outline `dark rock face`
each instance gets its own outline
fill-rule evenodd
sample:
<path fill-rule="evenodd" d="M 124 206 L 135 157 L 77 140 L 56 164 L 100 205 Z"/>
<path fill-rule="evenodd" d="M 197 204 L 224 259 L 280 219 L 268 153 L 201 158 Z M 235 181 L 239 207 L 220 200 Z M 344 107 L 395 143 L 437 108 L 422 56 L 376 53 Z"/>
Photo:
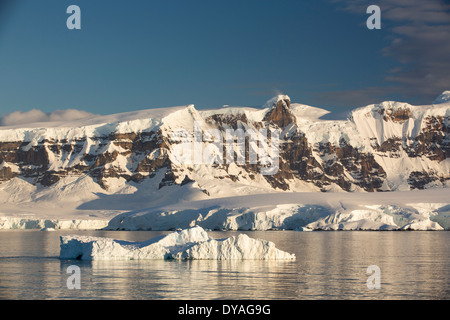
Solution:
<path fill-rule="evenodd" d="M 220 130 L 224 130 L 227 126 L 228 127 L 235 130 L 241 128 L 243 124 L 248 124 L 249 122 L 246 115 L 245 114 L 231 115 L 227 115 L 215 114 L 205 119 L 205 122 L 209 124 L 213 124 L 217 126 Z"/>
<path fill-rule="evenodd" d="M 62 140 L 49 142 L 44 140 L 39 146 L 26 149 L 27 143 L 17 142 L 0 143 L 0 162 L 12 163 L 20 167 L 20 173 L 13 173 L 9 167 L 3 167 L 0 171 L 0 180 L 8 180 L 18 175 L 28 178 L 33 178 L 36 182 L 48 187 L 59 181 L 61 177 L 68 175 L 76 175 L 87 174 L 96 179 L 103 188 L 107 188 L 103 179 L 111 177 L 118 178 L 124 178 L 128 181 L 141 181 L 160 168 L 169 166 L 167 150 L 162 147 L 160 133 L 149 133 L 113 134 L 107 137 L 90 137 L 95 146 L 90 147 L 89 151 L 84 151 L 88 143 L 86 138 L 69 141 Z M 50 155 L 55 158 L 68 160 L 69 164 L 61 166 L 58 171 L 50 170 Z M 110 165 L 120 157 L 126 158 L 127 168 Z M 107 147 L 111 144 L 121 148 L 121 152 L 115 151 L 109 152 Z M 70 165 L 70 160 L 80 158 L 80 161 Z"/>
<path fill-rule="evenodd" d="M 383 114 L 385 122 L 386 121 L 403 122 L 411 118 L 411 110 L 408 108 L 398 108 L 400 109 L 392 110 L 390 109 L 384 110 L 384 114 Z"/>
<path fill-rule="evenodd" d="M 435 176 L 429 174 L 431 173 L 429 173 L 424 171 L 422 172 L 415 171 L 410 174 L 410 175 L 408 179 L 408 183 L 412 188 L 413 189 L 424 189 L 424 187 L 428 184 L 440 179 Z"/>
<path fill-rule="evenodd" d="M 409 156 L 415 157 L 424 156 L 433 160 L 441 161 L 446 159 L 450 154 L 448 134 L 449 128 L 447 125 L 449 122 L 444 120 L 444 117 L 433 117 L 435 116 L 426 118 L 425 127 L 426 129 L 418 135 L 409 150 Z"/>
<path fill-rule="evenodd" d="M 384 153 L 390 152 L 392 157 L 392 153 L 398 154 L 402 147 L 402 140 L 399 138 L 390 138 L 382 143 L 381 145 L 376 147 L 377 151 Z"/>
<path fill-rule="evenodd" d="M 432 161 L 441 162 L 450 156 L 450 119 L 443 117 L 431 116 L 426 119 L 424 129 L 414 138 L 403 136 L 388 139 L 379 145 L 371 141 L 374 153 L 363 151 L 342 138 L 337 145 L 326 141 L 312 144 L 297 123 L 297 119 L 292 110 L 290 99 L 279 99 L 265 115 L 262 121 L 251 121 L 245 113 L 225 114 L 215 113 L 203 119 L 206 123 L 222 131 L 228 128 L 235 129 L 243 129 L 278 128 L 282 132 L 279 151 L 279 170 L 273 175 L 267 175 L 263 177 L 272 188 L 287 191 L 295 181 L 306 181 L 324 192 L 336 185 L 346 191 L 361 189 L 369 192 L 386 190 L 386 169 L 376 160 L 385 157 L 395 159 L 406 154 L 411 158 L 424 157 Z M 194 167 L 181 168 L 172 162 L 170 156 L 174 143 L 159 128 L 154 131 L 123 133 L 114 132 L 106 136 L 96 136 L 73 139 L 48 140 L 44 139 L 32 145 L 29 141 L 0 142 L 0 181 L 7 181 L 16 177 L 23 177 L 45 186 L 52 186 L 64 177 L 86 174 L 94 178 L 102 188 L 108 189 L 107 178 L 122 178 L 128 181 L 138 182 L 154 178 L 158 170 L 165 169 L 165 175 L 159 183 L 159 189 L 176 184 L 183 185 L 193 182 Z M 421 189 L 431 182 L 444 182 L 450 178 L 449 174 L 441 176 L 429 171 L 412 171 L 406 182 L 413 188 Z M 384 121 L 404 123 L 412 117 L 411 110 L 407 108 L 387 109 L 378 110 Z M 232 181 L 242 181 L 243 177 L 235 172 L 231 173 L 229 164 L 212 165 L 229 174 L 214 176 L 210 179 L 228 179 Z M 237 165 L 247 174 L 245 179 L 255 180 L 260 174 L 260 164 L 246 164 Z M 249 155 L 248 142 L 245 153 L 248 160 Z M 209 190 L 201 190 L 207 194 Z"/>
<path fill-rule="evenodd" d="M 409 157 L 415 158 L 420 157 L 425 157 L 431 160 L 442 161 L 448 158 L 450 153 L 449 126 L 446 124 L 450 122 L 443 117 L 428 116 L 425 119 L 423 130 L 413 139 L 406 137 L 401 137 L 391 138 L 385 141 L 380 145 L 375 146 L 376 151 L 387 154 L 388 152 L 390 157 L 399 157 L 402 150 L 405 151 Z"/>
<path fill-rule="evenodd" d="M 340 145 L 341 146 L 334 146 L 329 143 L 320 146 L 320 153 L 323 157 L 331 155 L 336 155 L 332 159 L 325 161 L 326 166 L 324 169 L 327 176 L 327 182 L 333 182 L 339 185 L 344 190 L 351 191 L 351 183 L 367 191 L 380 191 L 384 180 L 386 178 L 386 174 L 384 170 L 375 160 L 372 154 L 362 153 L 342 139 Z M 350 176 L 351 179 L 345 178 Z"/>
<path fill-rule="evenodd" d="M 13 172 L 11 168 L 9 167 L 4 167 L 0 169 L 0 181 L 6 181 L 11 179 L 17 176 L 18 176 L 18 174 Z"/>
<path fill-rule="evenodd" d="M 266 115 L 264 121 L 271 123 L 281 128 L 286 128 L 290 124 L 296 124 L 296 118 L 292 113 L 290 109 L 290 100 L 286 99 L 280 99 L 276 104 Z"/>

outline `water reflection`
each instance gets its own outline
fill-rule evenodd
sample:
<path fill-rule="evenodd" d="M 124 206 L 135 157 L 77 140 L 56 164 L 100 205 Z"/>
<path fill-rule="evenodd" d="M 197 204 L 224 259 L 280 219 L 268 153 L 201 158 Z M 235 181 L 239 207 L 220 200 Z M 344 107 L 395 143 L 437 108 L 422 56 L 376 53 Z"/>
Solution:
<path fill-rule="evenodd" d="M 68 261 L 61 261 L 61 272 L 65 271 L 70 264 L 77 264 L 81 269 L 83 290 L 73 293 L 85 298 L 85 292 L 90 292 L 92 296 L 100 296 L 106 298 L 116 298 L 120 292 L 120 299 L 256 299 L 276 299 L 287 294 L 295 295 L 295 291 L 287 293 L 285 283 L 296 276 L 295 267 L 295 262 L 283 261 L 171 261 L 155 260 L 153 261 L 94 261 L 90 262 Z"/>
<path fill-rule="evenodd" d="M 250 236 L 274 241 L 279 249 L 297 254 L 297 261 L 97 261 L 59 260 L 59 235 L 73 233 L 116 238 L 131 241 L 144 241 L 164 232 L 106 232 L 102 231 L 74 232 L 5 231 L 0 233 L 0 298 L 5 299 L 446 299 L 450 298 L 449 283 L 450 275 L 449 232 L 244 232 Z M 69 290 L 66 285 L 67 267 L 74 264 L 81 268 L 81 290 Z M 366 272 L 368 265 L 378 265 L 381 270 L 381 290 L 369 290 L 366 285 L 368 276 Z M 212 232 L 211 237 L 222 238 L 236 234 L 236 232 Z"/>

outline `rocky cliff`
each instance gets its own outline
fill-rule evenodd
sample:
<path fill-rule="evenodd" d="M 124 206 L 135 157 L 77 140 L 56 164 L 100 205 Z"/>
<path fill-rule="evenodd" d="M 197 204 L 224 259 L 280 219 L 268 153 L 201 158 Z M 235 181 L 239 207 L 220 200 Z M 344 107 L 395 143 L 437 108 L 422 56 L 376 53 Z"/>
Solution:
<path fill-rule="evenodd" d="M 112 117 L 102 117 L 75 124 L 43 124 L 30 128 L 0 128 L 0 181 L 4 184 L 14 179 L 22 179 L 33 185 L 45 188 L 58 184 L 58 188 L 64 187 L 64 178 L 88 176 L 104 190 L 109 190 L 119 182 L 123 186 L 129 184 L 138 185 L 151 179 L 160 191 L 169 186 L 191 184 L 207 195 L 216 196 L 241 192 L 254 193 L 271 190 L 296 191 L 386 191 L 419 189 L 450 186 L 450 102 L 443 97 L 430 106 L 414 106 L 406 103 L 385 102 L 353 110 L 347 120 L 321 120 L 320 116 L 327 114 L 325 110 L 291 102 L 289 96 L 277 96 L 260 108 L 223 108 L 215 110 L 197 110 L 192 106 L 129 113 Z M 217 130 L 225 138 L 227 129 L 257 132 L 266 129 L 280 132 L 278 170 L 272 175 L 261 174 L 262 163 L 248 161 L 251 144 L 247 135 L 244 149 L 246 162 L 184 163 L 173 161 L 174 147 L 180 143 L 173 134 L 182 128 L 195 139 L 195 125 L 202 127 L 199 140 L 202 151 L 225 142 L 212 139 L 205 133 Z M 219 156 L 228 154 L 225 148 L 215 150 Z"/>

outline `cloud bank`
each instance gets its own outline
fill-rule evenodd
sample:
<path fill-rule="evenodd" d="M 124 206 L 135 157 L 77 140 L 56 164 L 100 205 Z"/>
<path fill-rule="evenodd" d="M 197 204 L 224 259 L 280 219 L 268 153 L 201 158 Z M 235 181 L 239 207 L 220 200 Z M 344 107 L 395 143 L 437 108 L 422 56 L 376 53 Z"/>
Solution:
<path fill-rule="evenodd" d="M 390 84 L 391 89 L 395 88 L 395 92 L 404 96 L 414 98 L 421 103 L 429 103 L 442 92 L 450 89 L 450 1 L 440 0 L 382 0 L 378 1 L 366 0 L 330 0 L 341 9 L 353 14 L 358 14 L 364 17 L 368 6 L 374 4 L 378 5 L 381 10 L 381 21 L 382 27 L 388 34 L 390 45 L 382 49 L 381 53 L 385 56 L 394 58 L 398 63 L 398 67 L 388 71 L 385 78 L 386 84 Z M 373 94 L 378 91 L 383 92 L 383 86 L 377 88 L 366 88 L 352 94 L 361 97 L 367 94 Z"/>
<path fill-rule="evenodd" d="M 27 124 L 39 122 L 57 122 L 61 121 L 64 122 L 88 118 L 95 115 L 86 111 L 73 109 L 57 110 L 50 113 L 46 113 L 38 109 L 33 109 L 28 111 L 15 111 L 6 115 L 2 116 L 0 119 L 0 126 L 11 126 Z"/>

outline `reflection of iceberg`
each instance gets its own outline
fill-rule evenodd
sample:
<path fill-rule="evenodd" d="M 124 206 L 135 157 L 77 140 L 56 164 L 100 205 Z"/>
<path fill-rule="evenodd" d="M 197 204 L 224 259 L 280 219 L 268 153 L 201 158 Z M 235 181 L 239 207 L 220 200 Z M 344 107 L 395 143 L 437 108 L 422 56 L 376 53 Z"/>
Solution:
<path fill-rule="evenodd" d="M 82 290 L 78 290 L 76 298 L 96 299 L 100 298 L 113 299 L 139 300 L 146 299 L 192 300 L 257 299 L 274 299 L 294 297 L 298 294 L 298 287 L 303 280 L 299 280 L 296 260 L 98 260 L 86 261 L 60 260 L 62 275 L 66 274 L 66 270 L 68 266 L 75 264 L 81 267 L 81 280 Z M 68 294 L 66 290 L 63 294 Z"/>
<path fill-rule="evenodd" d="M 243 234 L 224 239 L 217 240 L 210 238 L 204 229 L 199 226 L 161 236 L 142 242 L 132 242 L 103 238 L 84 236 L 62 236 L 60 246 L 60 259 L 102 260 L 134 260 L 157 259 L 200 260 L 290 260 L 295 259 L 295 255 L 284 252 L 276 248 L 274 244 L 269 241 L 251 238 Z"/>

